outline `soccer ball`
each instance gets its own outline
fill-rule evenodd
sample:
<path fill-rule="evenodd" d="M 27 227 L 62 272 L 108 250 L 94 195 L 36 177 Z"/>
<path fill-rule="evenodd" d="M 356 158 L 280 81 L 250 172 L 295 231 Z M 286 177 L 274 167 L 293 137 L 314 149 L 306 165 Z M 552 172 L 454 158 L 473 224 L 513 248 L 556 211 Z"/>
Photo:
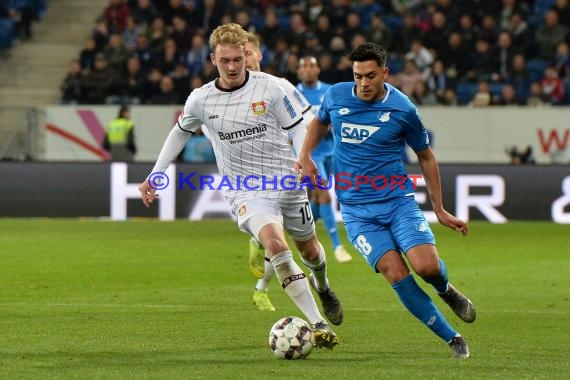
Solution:
<path fill-rule="evenodd" d="M 269 333 L 269 346 L 276 357 L 289 360 L 305 358 L 309 355 L 312 350 L 315 343 L 314 335 L 310 325 L 304 320 L 300 318 L 292 316 L 288 316 L 280 319 L 273 325 Z"/>

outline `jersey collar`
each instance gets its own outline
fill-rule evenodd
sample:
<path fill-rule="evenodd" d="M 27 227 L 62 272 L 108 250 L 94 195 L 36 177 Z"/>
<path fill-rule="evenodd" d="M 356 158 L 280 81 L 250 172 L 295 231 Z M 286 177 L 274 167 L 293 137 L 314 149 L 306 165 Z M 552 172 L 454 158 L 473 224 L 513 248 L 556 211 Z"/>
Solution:
<path fill-rule="evenodd" d="M 218 77 L 215 81 L 215 87 L 219 90 L 225 92 L 232 92 L 240 89 L 244 87 L 248 81 L 249 79 L 249 72 L 250 71 L 246 70 L 246 74 L 244 82 L 238 86 L 230 89 L 225 89 L 219 86 L 219 79 Z"/>

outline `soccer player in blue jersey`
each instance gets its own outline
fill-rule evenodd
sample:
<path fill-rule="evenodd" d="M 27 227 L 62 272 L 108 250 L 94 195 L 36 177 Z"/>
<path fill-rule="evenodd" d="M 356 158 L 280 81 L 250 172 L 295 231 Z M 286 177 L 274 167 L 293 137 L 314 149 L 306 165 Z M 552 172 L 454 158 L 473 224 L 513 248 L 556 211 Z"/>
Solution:
<path fill-rule="evenodd" d="M 447 212 L 443 207 L 438 163 L 430 147 L 427 132 L 415 107 L 403 93 L 385 82 L 388 76 L 385 51 L 373 43 L 366 43 L 353 50 L 349 57 L 353 63 L 354 82 L 346 82 L 333 85 L 326 93 L 318 115 L 311 123 L 296 165 L 297 174 L 311 177 L 315 186 L 320 183 L 317 167 L 310 157 L 313 150 L 326 135 L 331 124 L 334 136 L 334 168 L 336 183 L 336 191 L 347 232 L 351 241 L 374 270 L 383 274 L 407 309 L 438 336 L 450 345 L 454 357 L 467 358 L 470 353 L 466 341 L 446 320 L 427 294 L 420 288 L 410 273 L 409 266 L 424 280 L 433 286 L 438 294 L 464 322 L 473 322 L 476 316 L 473 304 L 449 283 L 445 263 L 438 257 L 434 236 L 414 197 L 414 184 L 407 176 L 401 153 L 406 143 L 415 151 L 428 189 L 434 211 L 440 223 L 465 235 L 469 232 L 467 224 Z"/>
<path fill-rule="evenodd" d="M 316 188 L 311 191 L 312 200 L 311 204 L 315 221 L 318 217 L 322 218 L 334 248 L 335 258 L 342 263 L 351 261 L 352 257 L 347 251 L 341 243 L 338 231 L 333 208 L 328 190 L 324 190 Z M 314 56 L 305 56 L 300 59 L 297 74 L 300 81 L 296 88 L 302 93 L 312 106 L 313 113 L 317 115 L 326 90 L 332 85 L 318 80 L 320 69 L 317 60 Z M 333 153 L 333 136 L 329 132 L 312 153 L 312 158 L 316 164 L 319 172 L 323 177 L 327 177 L 331 174 Z"/>

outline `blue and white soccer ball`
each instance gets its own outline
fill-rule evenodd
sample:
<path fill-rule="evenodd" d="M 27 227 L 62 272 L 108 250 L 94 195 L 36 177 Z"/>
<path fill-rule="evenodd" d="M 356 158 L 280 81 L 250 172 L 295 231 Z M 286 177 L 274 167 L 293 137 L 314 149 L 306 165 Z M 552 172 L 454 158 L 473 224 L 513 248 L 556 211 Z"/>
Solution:
<path fill-rule="evenodd" d="M 311 326 L 304 320 L 300 318 L 292 316 L 288 316 L 280 319 L 273 325 L 269 333 L 269 346 L 276 357 L 291 360 L 305 358 L 309 355 L 313 348 L 315 343 L 314 335 Z"/>

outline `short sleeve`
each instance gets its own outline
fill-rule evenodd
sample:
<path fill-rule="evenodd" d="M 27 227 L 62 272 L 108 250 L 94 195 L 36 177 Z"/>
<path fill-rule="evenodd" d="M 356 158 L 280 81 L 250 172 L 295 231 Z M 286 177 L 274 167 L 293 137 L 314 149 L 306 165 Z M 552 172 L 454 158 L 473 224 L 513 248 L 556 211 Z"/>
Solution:
<path fill-rule="evenodd" d="M 303 112 L 298 103 L 291 100 L 283 86 L 276 81 L 274 81 L 272 90 L 273 96 L 273 111 L 279 125 L 283 129 L 287 130 L 292 128 L 301 122 L 303 118 L 302 116 Z"/>
<path fill-rule="evenodd" d="M 323 97 L 323 100 L 319 109 L 317 117 L 321 122 L 322 123 L 327 125 L 331 123 L 330 112 L 332 103 L 331 90 L 331 86 L 325 93 Z"/>
<path fill-rule="evenodd" d="M 183 112 L 178 118 L 177 122 L 177 126 L 181 129 L 187 132 L 195 132 L 202 124 L 201 120 L 193 111 L 196 101 L 195 92 L 192 92 L 188 98 L 185 104 Z"/>
<path fill-rule="evenodd" d="M 428 133 L 423 123 L 420 115 L 416 107 L 414 107 L 405 115 L 403 125 L 405 138 L 407 143 L 413 150 L 418 152 L 426 149 L 430 146 Z"/>

